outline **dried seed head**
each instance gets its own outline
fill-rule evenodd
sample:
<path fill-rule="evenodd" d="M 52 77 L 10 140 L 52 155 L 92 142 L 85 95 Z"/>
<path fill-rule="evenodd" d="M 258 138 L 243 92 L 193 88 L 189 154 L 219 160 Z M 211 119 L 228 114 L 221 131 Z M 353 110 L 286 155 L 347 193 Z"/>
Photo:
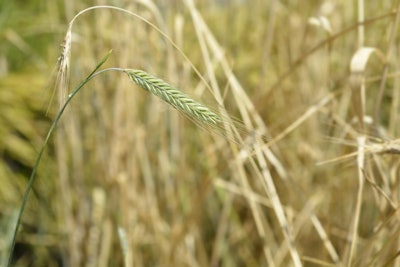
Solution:
<path fill-rule="evenodd" d="M 62 52 L 59 58 L 59 69 L 57 75 L 57 86 L 59 107 L 60 107 L 64 104 L 68 94 L 68 86 L 70 70 L 69 65 L 70 65 L 71 39 L 71 27 L 69 27 L 63 42 L 61 46 L 62 46 Z"/>

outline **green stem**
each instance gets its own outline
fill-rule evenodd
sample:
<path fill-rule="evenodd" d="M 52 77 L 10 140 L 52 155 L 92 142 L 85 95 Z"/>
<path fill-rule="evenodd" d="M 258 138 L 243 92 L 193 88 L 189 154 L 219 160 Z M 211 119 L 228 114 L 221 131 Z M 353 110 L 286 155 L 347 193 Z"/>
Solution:
<path fill-rule="evenodd" d="M 93 78 L 102 73 L 108 70 L 119 70 L 117 69 L 110 69 L 98 71 L 98 70 L 106 61 L 111 53 L 111 51 L 109 51 L 91 73 L 70 93 L 66 101 L 58 113 L 51 126 L 49 130 L 43 145 L 42 146 L 37 157 L 32 171 L 25 191 L 19 211 L 11 243 L 7 267 L 11 266 L 12 259 L 12 255 L 15 247 L 16 239 L 17 234 L 21 220 L 25 207 L 27 203 L 28 197 L 31 190 L 36 177 L 36 173 L 41 159 L 45 149 L 63 114 L 66 108 L 72 99 L 80 90 L 87 83 Z"/>

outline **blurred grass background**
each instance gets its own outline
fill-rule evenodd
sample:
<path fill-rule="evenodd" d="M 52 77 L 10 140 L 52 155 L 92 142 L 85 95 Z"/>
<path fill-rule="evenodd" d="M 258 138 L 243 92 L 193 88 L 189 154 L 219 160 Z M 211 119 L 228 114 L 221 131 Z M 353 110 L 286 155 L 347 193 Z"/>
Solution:
<path fill-rule="evenodd" d="M 301 122 L 268 149 L 257 143 L 262 153 L 242 158 L 243 148 L 220 136 L 208 133 L 159 100 L 134 86 L 122 74 L 109 72 L 93 80 L 74 100 L 54 140 L 47 149 L 18 234 L 13 264 L 21 266 L 299 266 L 295 259 L 298 254 L 304 266 L 399 266 L 399 219 L 398 215 L 399 177 L 399 91 L 397 79 L 398 60 L 397 1 L 365 1 L 365 19 L 378 18 L 358 27 L 360 1 L 199 1 L 195 6 L 223 52 L 219 55 L 212 46 L 211 36 L 201 35 L 201 25 L 194 17 L 188 1 L 140 1 L 108 0 L 88 1 L 1 0 L 0 5 L 0 230 L 0 265 L 5 264 L 13 225 L 30 172 L 58 106 L 52 97 L 62 42 L 70 20 L 80 10 L 95 5 L 114 5 L 131 11 L 154 23 L 175 42 L 213 88 L 220 90 L 228 113 L 249 124 L 242 111 L 246 105 L 244 98 L 236 97 L 234 80 L 222 66 L 224 58 L 257 111 L 250 113 L 251 130 L 259 130 L 258 115 L 266 125 L 268 138 L 278 137 L 295 122 Z M 106 64 L 110 67 L 139 68 L 158 76 L 208 103 L 213 103 L 213 98 L 186 59 L 160 34 L 144 22 L 119 12 L 99 9 L 80 16 L 73 29 L 70 90 L 81 81 L 111 48 L 114 52 Z M 355 87 L 351 82 L 350 61 L 361 46 L 375 47 L 385 60 L 373 55 Z M 366 137 L 365 158 L 360 165 L 356 154 L 331 163 L 319 164 L 357 151 L 357 140 Z M 365 90 L 365 107 L 357 100 L 362 86 Z M 365 118 L 365 123 L 357 122 L 358 117 Z"/>

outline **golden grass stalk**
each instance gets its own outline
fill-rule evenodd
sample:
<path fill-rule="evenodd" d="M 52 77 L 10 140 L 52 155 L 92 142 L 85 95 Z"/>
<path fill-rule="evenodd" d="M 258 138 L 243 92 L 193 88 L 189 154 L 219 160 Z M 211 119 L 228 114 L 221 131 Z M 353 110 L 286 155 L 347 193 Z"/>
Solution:
<path fill-rule="evenodd" d="M 359 182 L 357 194 L 357 199 L 355 208 L 352 228 L 349 232 L 349 237 L 351 234 L 351 241 L 349 249 L 349 255 L 346 266 L 351 266 L 353 258 L 357 251 L 357 247 L 358 239 L 360 218 L 362 207 L 362 201 L 364 190 L 365 179 L 364 175 L 365 171 L 365 145 L 366 137 L 361 136 L 357 138 L 358 148 L 357 163 L 358 171 L 358 178 Z"/>
<path fill-rule="evenodd" d="M 218 127 L 222 122 L 222 118 L 217 114 L 212 111 L 204 105 L 194 100 L 190 97 L 174 87 L 162 80 L 156 77 L 141 70 L 132 69 L 128 69 L 123 72 L 127 73 L 131 80 L 139 86 L 144 89 L 159 97 L 166 102 L 189 117 L 201 122 L 206 123 L 204 124 Z"/>

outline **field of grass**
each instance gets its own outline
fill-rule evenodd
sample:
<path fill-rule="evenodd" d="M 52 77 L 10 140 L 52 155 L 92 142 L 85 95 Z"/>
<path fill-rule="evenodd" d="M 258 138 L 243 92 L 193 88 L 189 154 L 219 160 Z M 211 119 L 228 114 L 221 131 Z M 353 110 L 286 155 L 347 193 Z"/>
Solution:
<path fill-rule="evenodd" d="M 400 266 L 400 217 L 398 212 L 400 191 L 400 101 L 398 47 L 399 39 L 400 5 L 398 1 L 277 1 L 114 0 L 66 1 L 0 1 L 0 266 L 171 266 Z M 9 255 L 13 244 L 14 232 L 31 173 L 38 166 L 20 222 L 11 261 Z M 68 104 L 44 151 L 39 165 L 35 165 L 52 123 L 68 98 Z M 73 91 L 96 67 L 112 49 L 100 72 L 73 95 Z M 93 8 L 75 17 L 80 11 L 100 5 L 113 5 Z"/>

